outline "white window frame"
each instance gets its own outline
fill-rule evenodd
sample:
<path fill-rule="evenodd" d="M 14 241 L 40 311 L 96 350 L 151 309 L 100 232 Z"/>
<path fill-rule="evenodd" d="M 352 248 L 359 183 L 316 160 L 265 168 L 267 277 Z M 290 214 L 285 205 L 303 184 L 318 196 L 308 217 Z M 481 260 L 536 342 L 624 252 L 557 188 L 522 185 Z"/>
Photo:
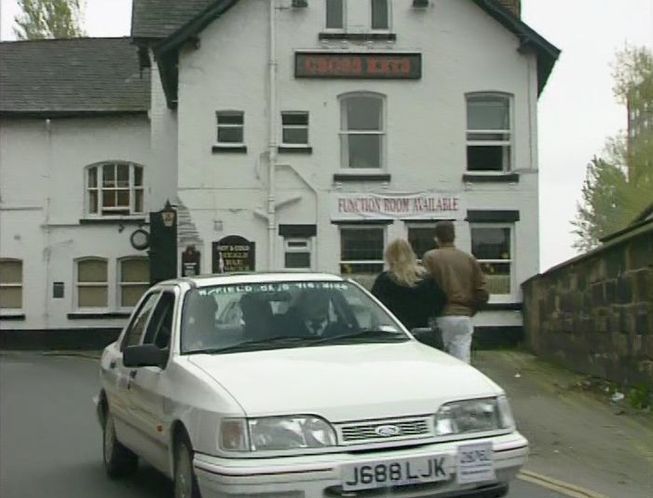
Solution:
<path fill-rule="evenodd" d="M 229 109 L 224 109 L 216 111 L 216 144 L 222 147 L 242 147 L 245 143 L 245 112 L 241 110 Z M 240 142 L 224 142 L 219 139 L 221 128 L 227 129 L 231 128 L 236 129 L 241 129 L 242 139 Z M 220 123 L 220 119 L 221 115 L 233 115 L 231 116 L 239 115 L 242 119 L 242 123 Z"/>
<path fill-rule="evenodd" d="M 122 302 L 122 294 L 123 288 L 141 286 L 145 285 L 149 287 L 150 282 L 123 281 L 122 268 L 122 264 L 127 261 L 131 261 L 136 260 L 148 263 L 148 258 L 143 256 L 126 256 L 117 259 L 116 272 L 117 270 L 116 287 L 116 307 L 121 310 L 132 310 L 133 306 L 124 306 Z M 143 294 L 144 296 L 147 292 L 147 287 Z M 137 305 L 138 301 L 134 304 Z"/>
<path fill-rule="evenodd" d="M 327 17 L 328 9 L 328 0 L 324 0 L 324 17 L 323 15 L 324 23 L 324 31 L 328 32 L 332 32 L 341 33 L 346 31 L 348 18 L 347 13 L 347 4 L 348 0 L 342 0 L 342 27 L 329 27 L 327 23 L 328 15 Z M 356 1 L 361 1 L 359 0 L 353 0 Z"/>
<path fill-rule="evenodd" d="M 0 314 L 4 316 L 8 316 L 16 314 L 21 314 L 24 307 L 24 261 L 17 258 L 0 258 L 0 263 L 20 263 L 20 282 L 4 283 L 0 282 L 0 293 L 5 289 L 11 289 L 20 288 L 20 307 L 16 308 L 0 308 Z"/>
<path fill-rule="evenodd" d="M 516 224 L 507 222 L 503 223 L 498 222 L 494 223 L 474 222 L 469 224 L 470 230 L 470 253 L 473 246 L 473 228 L 493 228 L 504 229 L 506 228 L 510 230 L 510 259 L 476 259 L 480 264 L 485 263 L 493 263 L 510 264 L 510 289 L 509 293 L 503 294 L 490 294 L 490 301 L 499 303 L 504 302 L 514 302 L 517 296 L 516 274 L 515 233 Z"/>
<path fill-rule="evenodd" d="M 380 33 L 386 33 L 391 31 L 392 27 L 392 6 L 393 2 L 389 0 L 385 0 L 387 7 L 387 27 L 383 28 L 374 28 L 372 24 L 373 20 L 373 10 L 374 0 L 369 0 L 369 23 L 370 31 Z"/>
<path fill-rule="evenodd" d="M 281 146 L 289 148 L 306 148 L 310 146 L 310 115 L 308 111 L 281 111 Z M 306 129 L 306 143 L 286 143 L 284 140 L 284 131 L 287 129 Z M 285 116 L 292 116 L 290 115 L 299 116 L 306 116 L 306 124 L 304 125 L 284 124 L 283 120 Z"/>
<path fill-rule="evenodd" d="M 338 236 L 339 254 L 338 273 L 346 278 L 351 278 L 350 275 L 356 275 L 356 273 L 343 273 L 342 270 L 343 265 L 350 264 L 350 265 L 363 264 L 379 264 L 379 271 L 368 274 L 372 277 L 381 272 L 385 267 L 383 252 L 387 244 L 388 234 L 388 225 L 384 225 L 372 224 L 368 225 L 354 224 L 343 224 L 338 226 Z M 353 230 L 357 231 L 370 230 L 382 230 L 383 235 L 380 260 L 343 260 L 342 247 L 342 236 L 343 230 Z"/>
<path fill-rule="evenodd" d="M 88 165 L 84 171 L 85 216 L 90 219 L 97 218 L 101 219 L 112 218 L 136 218 L 143 217 L 146 211 L 145 196 L 145 167 L 136 163 L 124 161 L 104 161 Z M 129 166 L 129 185 L 126 187 L 105 187 L 102 185 L 103 171 L 105 166 L 113 166 L 115 170 L 117 182 L 117 166 Z M 128 191 L 129 197 L 129 206 L 103 207 L 103 192 L 111 192 L 124 191 Z M 141 211 L 136 211 L 136 196 L 140 191 L 142 207 Z M 91 192 L 96 192 L 95 207 L 95 212 L 92 211 L 91 202 L 92 197 Z M 141 185 L 136 185 L 136 170 L 140 169 Z M 95 186 L 90 185 L 91 181 L 91 171 L 95 171 Z M 124 213 L 125 209 L 129 212 Z"/>
<path fill-rule="evenodd" d="M 340 150 L 340 169 L 342 173 L 362 174 L 366 174 L 385 171 L 386 167 L 386 142 L 387 144 L 386 127 L 387 120 L 386 111 L 386 96 L 380 93 L 365 91 L 351 92 L 339 95 L 338 97 L 340 109 L 340 128 L 339 132 Z M 380 118 L 380 130 L 349 130 L 345 128 L 345 123 L 347 114 L 345 111 L 348 99 L 365 97 L 379 100 L 381 105 Z M 373 135 L 381 137 L 379 153 L 380 163 L 378 167 L 362 168 L 352 168 L 348 166 L 349 150 L 349 143 L 345 148 L 345 138 L 357 135 L 364 135 L 369 136 Z"/>
<path fill-rule="evenodd" d="M 313 256 L 313 246 L 312 237 L 288 237 L 284 239 L 284 259 L 283 264 L 285 270 L 292 271 L 311 271 L 313 266 L 314 257 Z M 291 267 L 286 266 L 286 253 L 309 253 L 309 266 L 305 267 Z M 303 247 L 292 245 L 300 243 L 304 244 Z"/>
<path fill-rule="evenodd" d="M 486 91 L 478 91 L 465 94 L 465 112 L 467 117 L 469 111 L 470 99 L 482 97 L 499 98 L 505 99 L 508 105 L 508 113 L 509 125 L 508 129 L 500 130 L 482 130 L 470 129 L 468 121 L 466 117 L 466 161 L 465 168 L 467 173 L 478 175 L 501 175 L 509 172 L 515 169 L 514 164 L 514 96 L 510 93 Z M 490 170 L 486 171 L 469 169 L 469 159 L 468 155 L 470 146 L 496 146 L 508 148 L 507 157 L 503 158 L 502 170 Z M 471 140 L 469 135 L 498 135 L 496 134 L 508 135 L 508 140 Z M 506 159 L 508 163 L 506 167 Z"/>
<path fill-rule="evenodd" d="M 106 312 L 111 309 L 110 261 L 108 258 L 97 256 L 87 256 L 74 259 L 74 283 L 73 308 L 80 312 L 95 312 L 99 311 Z M 103 282 L 79 282 L 79 264 L 88 261 L 100 261 L 105 263 L 107 271 L 107 280 Z M 80 306 L 79 302 L 80 296 L 80 288 L 91 288 L 93 287 L 97 288 L 105 286 L 107 298 L 106 306 L 100 307 Z"/>

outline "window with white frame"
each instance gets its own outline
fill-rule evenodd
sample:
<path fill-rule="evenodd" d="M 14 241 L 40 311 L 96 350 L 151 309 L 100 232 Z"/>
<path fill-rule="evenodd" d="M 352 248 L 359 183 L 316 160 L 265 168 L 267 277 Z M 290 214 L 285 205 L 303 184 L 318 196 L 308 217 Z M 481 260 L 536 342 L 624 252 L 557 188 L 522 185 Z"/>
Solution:
<path fill-rule="evenodd" d="M 382 95 L 370 93 L 354 93 L 341 96 L 341 128 L 340 132 L 341 148 L 341 168 L 366 169 L 383 168 L 384 130 L 384 99 Z"/>
<path fill-rule="evenodd" d="M 371 26 L 372 30 L 388 30 L 390 19 L 389 4 L 389 0 L 370 0 L 371 4 Z"/>
<path fill-rule="evenodd" d="M 492 93 L 475 93 L 466 95 L 467 117 L 467 170 L 474 172 L 504 172 L 511 170 L 512 142 L 511 117 L 511 97 L 508 95 Z"/>
<path fill-rule="evenodd" d="M 284 265 L 286 269 L 309 270 L 312 268 L 311 253 L 312 255 L 311 240 L 308 238 L 288 238 L 284 239 Z"/>
<path fill-rule="evenodd" d="M 85 258 L 76 261 L 76 274 L 77 308 L 106 308 L 109 306 L 108 299 L 108 260 L 101 258 Z"/>
<path fill-rule="evenodd" d="M 378 273 L 383 272 L 384 264 L 383 254 L 385 241 L 385 227 L 379 226 L 342 226 L 340 230 L 340 271 L 342 275 L 356 280 L 370 289 Z"/>
<path fill-rule="evenodd" d="M 282 114 L 282 144 L 285 146 L 307 146 L 309 142 L 309 113 L 304 111 L 284 111 Z"/>
<path fill-rule="evenodd" d="M 344 16 L 345 14 L 345 0 L 325 0 L 326 16 L 326 29 L 340 30 L 344 29 L 345 20 Z"/>
<path fill-rule="evenodd" d="M 240 111 L 228 111 L 219 111 L 216 113 L 217 119 L 217 142 L 221 145 L 242 145 L 244 142 L 244 112 Z"/>
<path fill-rule="evenodd" d="M 131 307 L 135 306 L 141 297 L 150 286 L 150 279 L 149 262 L 148 258 L 140 257 L 132 257 L 119 260 L 119 280 L 120 284 L 119 297 L 119 307 Z"/>
<path fill-rule="evenodd" d="M 436 248 L 435 235 L 435 225 L 421 226 L 408 226 L 408 240 L 419 261 L 421 261 L 425 252 Z"/>
<path fill-rule="evenodd" d="M 86 167 L 87 201 L 87 214 L 95 216 L 120 216 L 144 214 L 144 198 L 143 167 L 132 163 L 124 162 L 107 162 Z"/>
<path fill-rule="evenodd" d="M 513 259 L 512 226 L 504 224 L 473 224 L 471 228 L 471 235 L 472 253 L 479 262 L 486 277 L 489 293 L 495 295 L 506 295 L 512 293 L 513 285 Z"/>
<path fill-rule="evenodd" d="M 23 267 L 22 260 L 10 258 L 2 258 L 0 261 L 0 310 L 17 310 L 22 309 L 23 281 Z"/>

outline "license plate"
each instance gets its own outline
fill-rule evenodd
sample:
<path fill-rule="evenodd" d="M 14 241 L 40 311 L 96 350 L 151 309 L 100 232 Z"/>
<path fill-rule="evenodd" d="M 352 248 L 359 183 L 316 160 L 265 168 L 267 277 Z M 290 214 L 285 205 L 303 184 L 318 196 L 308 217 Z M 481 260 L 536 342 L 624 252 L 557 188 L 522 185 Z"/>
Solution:
<path fill-rule="evenodd" d="M 342 466 L 342 486 L 344 491 L 355 491 L 434 482 L 450 479 L 450 459 L 447 455 L 440 456 L 417 457 L 350 465 Z"/>
<path fill-rule="evenodd" d="M 457 456 L 457 482 L 461 484 L 473 483 L 496 480 L 493 459 L 493 450 L 492 443 L 480 443 L 474 444 L 459 446 Z"/>

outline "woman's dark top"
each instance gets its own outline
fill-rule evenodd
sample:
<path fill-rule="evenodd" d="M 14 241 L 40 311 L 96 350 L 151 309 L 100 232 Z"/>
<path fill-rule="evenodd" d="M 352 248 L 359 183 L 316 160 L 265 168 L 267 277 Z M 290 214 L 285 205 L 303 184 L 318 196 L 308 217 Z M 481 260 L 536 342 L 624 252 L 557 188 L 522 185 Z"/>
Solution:
<path fill-rule="evenodd" d="M 427 327 L 429 318 L 440 314 L 447 301 L 446 295 L 432 278 L 428 277 L 421 280 L 413 287 L 400 284 L 393 278 L 389 272 L 383 272 L 377 278 L 371 291 L 409 330 L 420 327 Z"/>

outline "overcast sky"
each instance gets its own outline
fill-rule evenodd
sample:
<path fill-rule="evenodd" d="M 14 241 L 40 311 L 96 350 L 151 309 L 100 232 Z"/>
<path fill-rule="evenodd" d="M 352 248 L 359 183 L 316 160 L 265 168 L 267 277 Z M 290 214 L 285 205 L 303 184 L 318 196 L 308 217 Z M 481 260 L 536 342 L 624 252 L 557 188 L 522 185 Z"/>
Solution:
<path fill-rule="evenodd" d="M 540 200 L 541 230 L 540 257 L 542 270 L 574 256 L 572 228 L 570 222 L 574 218 L 587 163 L 594 155 L 601 154 L 607 137 L 617 134 L 626 128 L 626 110 L 616 103 L 612 91 L 612 65 L 616 51 L 623 48 L 625 44 L 653 46 L 653 0 L 523 0 L 523 18 L 529 25 L 563 51 L 540 101 L 539 112 L 539 130 L 541 185 Z M 85 29 L 90 36 L 120 36 L 129 34 L 131 8 L 131 0 L 86 0 Z M 0 0 L 0 39 L 7 40 L 14 38 L 11 26 L 18 11 L 17 0 Z"/>

